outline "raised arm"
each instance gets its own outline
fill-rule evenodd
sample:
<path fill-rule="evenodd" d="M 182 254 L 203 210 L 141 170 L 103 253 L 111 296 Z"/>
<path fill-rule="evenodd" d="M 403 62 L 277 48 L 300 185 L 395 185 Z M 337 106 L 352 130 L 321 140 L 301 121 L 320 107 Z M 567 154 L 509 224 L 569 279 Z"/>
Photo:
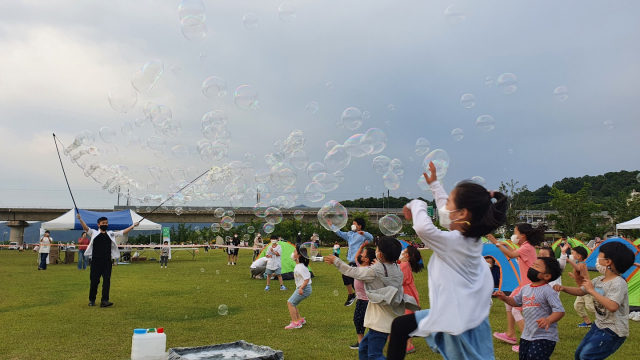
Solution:
<path fill-rule="evenodd" d="M 332 255 L 324 256 L 324 263 L 331 264 L 335 265 L 342 274 L 364 282 L 369 282 L 373 281 L 376 277 L 375 272 L 371 267 L 352 267 L 346 264 L 338 258 Z"/>
<path fill-rule="evenodd" d="M 125 235 L 131 231 L 132 230 L 139 225 L 139 222 L 134 223 L 132 226 L 131 226 L 123 230 L 122 233 Z"/>
<path fill-rule="evenodd" d="M 357 260 L 368 243 L 368 241 L 364 241 L 357 251 L 355 255 L 356 263 L 357 261 Z"/>
<path fill-rule="evenodd" d="M 451 236 L 450 232 L 441 231 L 433 223 L 427 212 L 427 205 L 424 201 L 415 199 L 405 206 L 404 213 L 406 218 L 409 220 L 413 219 L 413 227 L 417 235 L 423 243 L 436 252 L 445 252 L 448 246 L 448 240 Z"/>
<path fill-rule="evenodd" d="M 499 242 L 492 234 L 488 234 L 486 237 L 506 256 L 511 259 L 516 258 L 520 256 L 520 254 L 518 251 L 510 249 L 504 242 Z"/>
<path fill-rule="evenodd" d="M 85 232 L 89 232 L 90 229 L 89 228 L 83 220 L 80 214 L 78 213 L 76 216 L 76 217 L 79 221 L 80 222 L 82 227 Z"/>

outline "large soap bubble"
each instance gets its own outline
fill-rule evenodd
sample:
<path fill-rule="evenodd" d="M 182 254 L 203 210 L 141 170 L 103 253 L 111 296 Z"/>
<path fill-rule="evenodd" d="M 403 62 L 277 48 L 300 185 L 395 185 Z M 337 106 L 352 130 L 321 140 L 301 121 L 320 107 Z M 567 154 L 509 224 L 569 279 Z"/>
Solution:
<path fill-rule="evenodd" d="M 102 140 L 106 143 L 112 143 L 115 139 L 116 134 L 114 130 L 108 127 L 103 127 L 99 129 L 99 134 Z"/>
<path fill-rule="evenodd" d="M 233 224 L 233 219 L 229 217 L 223 217 L 220 224 L 222 228 L 226 231 L 229 231 L 232 227 L 233 229 L 234 222 Z"/>
<path fill-rule="evenodd" d="M 265 223 L 263 226 L 263 230 L 266 234 L 270 234 L 275 230 L 275 226 L 274 225 L 269 223 Z"/>
<path fill-rule="evenodd" d="M 395 158 L 390 162 L 389 167 L 389 172 L 391 172 L 397 175 L 398 176 L 402 176 L 404 173 L 404 166 L 400 159 L 396 158 Z"/>
<path fill-rule="evenodd" d="M 328 152 L 332 150 L 338 144 L 337 142 L 333 140 L 330 140 L 325 143 L 325 151 Z"/>
<path fill-rule="evenodd" d="M 203 94 L 207 97 L 211 99 L 218 99 L 224 97 L 227 93 L 227 83 L 222 79 L 216 76 L 212 76 L 204 80 L 201 87 Z"/>
<path fill-rule="evenodd" d="M 382 155 L 375 157 L 373 160 L 373 168 L 376 173 L 380 174 L 384 174 L 388 172 L 391 161 L 392 160 L 388 157 L 383 155 Z"/>
<path fill-rule="evenodd" d="M 517 78 L 514 74 L 510 73 L 506 73 L 497 78 L 497 87 L 505 94 L 511 94 L 517 90 Z"/>
<path fill-rule="evenodd" d="M 493 130 L 495 126 L 495 123 L 493 117 L 489 115 L 482 115 L 476 119 L 476 127 L 480 130 L 486 132 Z"/>
<path fill-rule="evenodd" d="M 277 208 L 273 207 L 270 207 L 266 209 L 265 214 L 265 219 L 267 223 L 273 224 L 275 225 L 281 223 L 283 219 L 283 215 L 281 211 Z"/>
<path fill-rule="evenodd" d="M 236 105 L 240 108 L 244 110 L 256 110 L 259 106 L 258 93 L 252 86 L 248 85 L 242 85 L 235 90 L 234 97 L 234 101 Z"/>
<path fill-rule="evenodd" d="M 135 90 L 142 94 L 145 94 L 149 92 L 157 82 L 163 73 L 164 69 L 164 65 L 160 60 L 154 59 L 145 64 L 142 69 L 134 73 L 131 83 Z"/>
<path fill-rule="evenodd" d="M 341 121 L 345 128 L 350 130 L 354 130 L 360 127 L 363 123 L 362 114 L 360 110 L 353 107 L 351 107 L 344 110 L 341 117 Z"/>
<path fill-rule="evenodd" d="M 336 145 L 333 149 L 326 154 L 324 160 L 324 165 L 326 165 L 326 171 L 333 173 L 337 171 L 342 170 L 348 166 L 351 160 L 351 156 L 346 152 L 345 146 L 341 145 Z"/>
<path fill-rule="evenodd" d="M 289 161 L 290 161 L 291 165 L 297 169 L 306 169 L 308 165 L 309 161 L 309 158 L 305 150 L 296 150 L 291 153 Z"/>
<path fill-rule="evenodd" d="M 196 42 L 201 40 L 207 35 L 208 31 L 207 27 L 204 21 L 198 17 L 192 15 L 183 17 L 180 23 L 181 31 L 183 35 L 187 40 L 191 41 Z"/>
<path fill-rule="evenodd" d="M 431 191 L 431 190 L 423 175 L 420 175 L 418 179 L 417 184 L 418 188 L 423 191 Z"/>
<path fill-rule="evenodd" d="M 135 107 L 137 100 L 137 92 L 131 85 L 125 84 L 113 88 L 109 90 L 108 94 L 108 98 L 111 108 L 120 113 L 125 113 Z"/>
<path fill-rule="evenodd" d="M 172 154 L 178 159 L 182 159 L 186 158 L 189 154 L 189 150 L 188 146 L 184 145 L 177 145 L 172 148 Z"/>
<path fill-rule="evenodd" d="M 317 256 L 318 252 L 318 248 L 315 243 L 311 242 L 306 242 L 302 244 L 301 244 L 299 248 L 300 255 L 307 259 L 311 259 Z"/>
<path fill-rule="evenodd" d="M 304 193 L 305 199 L 311 202 L 318 202 L 324 199 L 325 198 L 325 194 L 324 189 L 320 184 L 314 182 L 310 182 L 306 187 L 304 191 Z"/>
<path fill-rule="evenodd" d="M 284 22 L 290 22 L 296 17 L 294 5 L 284 3 L 279 6 L 278 11 L 278 15 L 280 19 Z"/>
<path fill-rule="evenodd" d="M 373 150 L 373 145 L 371 139 L 365 137 L 364 134 L 355 134 L 348 139 L 344 144 L 344 148 L 347 153 L 351 156 L 358 157 L 363 157 Z"/>
<path fill-rule="evenodd" d="M 343 227 L 347 224 L 348 218 L 348 214 L 346 208 L 339 203 L 339 202 L 335 200 L 331 200 L 323 205 L 323 207 L 319 210 L 317 215 L 319 223 L 326 229 L 332 231 L 332 226 L 328 224 L 330 221 L 332 225 L 335 225 L 339 229 Z"/>
<path fill-rule="evenodd" d="M 475 183 L 484 187 L 486 187 L 486 181 L 483 177 L 479 176 L 475 176 L 470 179 L 470 180 Z"/>
<path fill-rule="evenodd" d="M 379 219 L 379 228 L 384 235 L 389 236 L 393 236 L 401 231 L 402 227 L 402 220 L 397 216 L 393 214 L 389 214 Z"/>
<path fill-rule="evenodd" d="M 312 178 L 313 182 L 318 183 L 321 187 L 324 192 L 330 192 L 338 188 L 339 183 L 337 179 L 334 174 L 328 173 L 318 173 Z"/>
<path fill-rule="evenodd" d="M 253 210 L 254 214 L 258 217 L 263 218 L 266 216 L 266 212 L 269 207 L 266 203 L 262 202 L 258 203 L 259 204 L 254 205 Z"/>
<path fill-rule="evenodd" d="M 304 214 L 302 210 L 295 210 L 294 212 L 294 216 L 295 220 L 302 220 L 304 216 Z"/>
<path fill-rule="evenodd" d="M 275 184 L 279 186 L 284 187 L 292 186 L 296 182 L 297 178 L 297 174 L 294 168 L 290 164 L 284 163 L 279 163 L 274 166 L 270 169 L 271 179 Z"/>
<path fill-rule="evenodd" d="M 430 173 L 429 167 L 429 163 L 433 162 L 436 168 L 436 175 L 438 179 L 443 178 L 446 174 L 448 170 L 450 161 L 448 154 L 444 150 L 440 149 L 436 149 L 430 153 L 426 156 L 423 162 L 423 168 L 426 173 Z"/>
<path fill-rule="evenodd" d="M 371 151 L 368 152 L 369 155 L 377 154 L 383 151 L 387 144 L 387 138 L 386 133 L 380 129 L 376 128 L 370 128 L 365 134 L 365 138 L 372 143 L 373 147 Z"/>
<path fill-rule="evenodd" d="M 166 145 L 166 141 L 164 139 L 157 136 L 152 136 L 147 139 L 147 144 L 150 149 L 155 150 L 163 150 Z"/>
<path fill-rule="evenodd" d="M 390 171 L 384 174 L 382 179 L 385 187 L 390 190 L 396 190 L 398 189 L 400 184 L 398 176 L 394 173 Z"/>
<path fill-rule="evenodd" d="M 178 15 L 181 20 L 187 16 L 194 16 L 199 18 L 204 21 L 206 19 L 205 10 L 205 6 L 202 0 L 182 0 L 179 5 L 178 10 Z"/>
<path fill-rule="evenodd" d="M 462 106 L 468 109 L 469 109 L 475 106 L 475 98 L 473 94 L 464 94 L 461 98 L 460 102 Z"/>
<path fill-rule="evenodd" d="M 423 138 L 419 138 L 416 142 L 415 147 L 415 151 L 416 155 L 421 156 L 422 156 L 428 153 L 430 149 L 430 143 L 427 139 Z"/>
<path fill-rule="evenodd" d="M 457 128 L 452 131 L 451 135 L 454 140 L 458 141 L 462 140 L 464 136 L 464 132 L 462 129 L 458 128 Z"/>
<path fill-rule="evenodd" d="M 327 168 L 326 168 L 325 164 L 318 162 L 312 162 L 314 163 L 309 164 L 307 168 L 307 172 L 308 176 L 312 179 L 317 174 L 323 172 L 327 172 Z"/>

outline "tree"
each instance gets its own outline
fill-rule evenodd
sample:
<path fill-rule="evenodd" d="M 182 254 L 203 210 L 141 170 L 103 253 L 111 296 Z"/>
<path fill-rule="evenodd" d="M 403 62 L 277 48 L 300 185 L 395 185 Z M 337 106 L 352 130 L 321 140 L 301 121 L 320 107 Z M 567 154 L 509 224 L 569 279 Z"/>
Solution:
<path fill-rule="evenodd" d="M 531 201 L 531 196 L 526 185 L 518 188 L 517 186 L 520 182 L 512 180 L 507 183 L 502 182 L 498 190 L 508 198 L 508 204 L 506 216 L 506 220 L 504 225 L 506 229 L 505 236 L 507 237 L 511 236 L 514 227 L 519 221 L 520 214 L 523 209 L 527 208 Z"/>
<path fill-rule="evenodd" d="M 555 187 L 551 188 L 550 194 L 552 197 L 551 204 L 559 213 L 549 215 L 549 219 L 556 221 L 556 228 L 568 236 L 572 236 L 580 232 L 596 235 L 605 232 L 607 227 L 604 223 L 604 218 L 598 214 L 601 210 L 602 205 L 594 203 L 589 195 L 589 191 L 592 186 L 588 183 L 584 183 L 583 187 L 574 194 L 570 194 Z"/>

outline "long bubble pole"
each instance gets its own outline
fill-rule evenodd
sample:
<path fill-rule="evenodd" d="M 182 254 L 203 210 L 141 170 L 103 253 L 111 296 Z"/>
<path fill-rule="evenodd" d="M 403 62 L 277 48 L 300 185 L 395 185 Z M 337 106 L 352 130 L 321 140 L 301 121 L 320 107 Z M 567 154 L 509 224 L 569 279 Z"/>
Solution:
<path fill-rule="evenodd" d="M 65 180 L 74 205 L 77 214 L 79 214 L 79 210 L 78 209 L 74 198 L 68 181 L 67 177 L 60 154 L 58 146 L 58 141 L 60 140 L 56 138 L 58 137 L 53 132 L 54 144 L 55 144 L 60 163 Z"/>

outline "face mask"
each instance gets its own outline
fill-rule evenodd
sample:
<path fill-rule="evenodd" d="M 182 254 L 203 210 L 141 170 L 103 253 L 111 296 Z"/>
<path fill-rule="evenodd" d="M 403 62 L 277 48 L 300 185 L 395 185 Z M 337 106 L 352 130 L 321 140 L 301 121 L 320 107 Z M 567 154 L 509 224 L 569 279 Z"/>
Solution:
<path fill-rule="evenodd" d="M 357 229 L 356 225 L 351 225 L 351 231 L 356 231 Z"/>
<path fill-rule="evenodd" d="M 294 260 L 295 260 L 294 253 L 291 253 L 291 259 Z"/>
<path fill-rule="evenodd" d="M 511 237 L 511 241 L 515 244 L 518 244 L 519 242 L 517 235 L 513 234 Z"/>
<path fill-rule="evenodd" d="M 271 240 L 272 245 L 273 244 L 277 243 L 277 240 Z"/>
<path fill-rule="evenodd" d="M 603 275 L 606 275 L 607 267 L 600 264 L 599 261 L 596 261 L 596 268 L 599 273 Z"/>
<path fill-rule="evenodd" d="M 491 268 L 494 266 L 492 264 L 487 262 L 487 265 Z"/>
<path fill-rule="evenodd" d="M 452 211 L 442 208 L 438 208 L 438 213 L 440 224 L 443 227 L 448 230 L 450 230 L 451 222 L 456 221 L 460 219 L 452 220 L 450 218 L 450 213 L 454 211 Z M 453 210 L 456 211 L 458 210 Z"/>
<path fill-rule="evenodd" d="M 538 274 L 539 276 L 540 272 L 530 267 L 527 273 L 527 277 L 530 281 L 535 282 L 539 281 Z"/>
<path fill-rule="evenodd" d="M 106 231 L 108 229 L 108 225 L 100 225 L 99 227 L 101 231 Z"/>

